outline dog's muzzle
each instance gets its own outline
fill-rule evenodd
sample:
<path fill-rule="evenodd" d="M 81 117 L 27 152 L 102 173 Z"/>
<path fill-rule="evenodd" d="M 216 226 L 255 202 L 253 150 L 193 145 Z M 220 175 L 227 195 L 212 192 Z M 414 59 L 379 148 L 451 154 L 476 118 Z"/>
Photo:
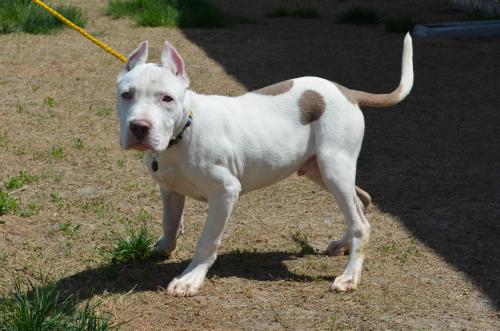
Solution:
<path fill-rule="evenodd" d="M 148 136 L 151 129 L 151 124 L 148 122 L 144 120 L 134 120 L 129 123 L 129 127 L 130 131 L 136 139 L 140 142 L 141 142 Z"/>

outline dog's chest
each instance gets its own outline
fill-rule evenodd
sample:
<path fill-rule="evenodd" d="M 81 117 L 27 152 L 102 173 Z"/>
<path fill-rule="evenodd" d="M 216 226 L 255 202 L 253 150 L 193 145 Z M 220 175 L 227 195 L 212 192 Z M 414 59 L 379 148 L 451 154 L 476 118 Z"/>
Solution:
<path fill-rule="evenodd" d="M 206 201 L 204 195 L 194 183 L 190 181 L 184 173 L 176 165 L 164 166 L 160 164 L 158 170 L 154 172 L 150 171 L 151 174 L 154 180 L 160 184 L 158 185 L 165 187 L 178 193 L 192 198 L 199 201 Z"/>

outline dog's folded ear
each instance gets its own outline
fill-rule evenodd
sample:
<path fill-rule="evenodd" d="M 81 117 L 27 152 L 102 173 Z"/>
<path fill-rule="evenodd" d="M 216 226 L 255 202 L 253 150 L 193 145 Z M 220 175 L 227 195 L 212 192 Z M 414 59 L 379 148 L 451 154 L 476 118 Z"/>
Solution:
<path fill-rule="evenodd" d="M 184 61 L 176 49 L 167 41 L 165 41 L 165 44 L 161 54 L 161 61 L 163 66 L 168 68 L 178 77 L 185 82 L 187 88 L 189 86 L 190 82 L 186 72 L 185 67 Z"/>
<path fill-rule="evenodd" d="M 136 66 L 141 64 L 145 64 L 146 61 L 148 56 L 148 42 L 147 40 L 143 42 L 142 42 L 129 56 L 127 60 L 126 67 L 126 71 L 130 71 Z"/>

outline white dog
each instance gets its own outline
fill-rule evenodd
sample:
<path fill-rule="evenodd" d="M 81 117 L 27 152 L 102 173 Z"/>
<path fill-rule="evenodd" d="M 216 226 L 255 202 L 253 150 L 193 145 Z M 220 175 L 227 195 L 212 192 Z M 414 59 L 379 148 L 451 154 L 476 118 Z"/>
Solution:
<path fill-rule="evenodd" d="M 175 250 L 177 238 L 182 231 L 182 216 L 186 196 L 208 203 L 208 216 L 194 256 L 186 270 L 169 284 L 167 292 L 176 296 L 193 296 L 200 290 L 210 266 L 215 262 L 225 226 L 240 195 L 275 183 L 295 173 L 306 176 L 334 195 L 347 221 L 347 230 L 342 239 L 329 244 L 327 252 L 332 255 L 350 252 L 349 261 L 343 274 L 335 278 L 331 289 L 339 291 L 355 290 L 359 282 L 370 228 L 363 212 L 370 202 L 370 195 L 355 186 L 356 166 L 364 133 L 364 118 L 359 106 L 386 107 L 394 105 L 407 96 L 413 86 L 412 38 L 407 34 L 404 43 L 400 86 L 390 94 L 373 94 L 349 89 L 321 78 L 305 77 L 289 80 L 237 97 L 200 95 L 188 89 L 190 84 L 182 57 L 167 41 L 161 55 L 161 64 L 146 64 L 149 43 L 144 42 L 129 56 L 127 64 L 118 77 L 116 103 L 121 129 L 120 143 L 123 148 L 145 151 L 145 161 L 151 175 L 160 186 L 163 205 L 163 223 L 164 235 L 154 246 L 153 250 L 169 255 Z"/>

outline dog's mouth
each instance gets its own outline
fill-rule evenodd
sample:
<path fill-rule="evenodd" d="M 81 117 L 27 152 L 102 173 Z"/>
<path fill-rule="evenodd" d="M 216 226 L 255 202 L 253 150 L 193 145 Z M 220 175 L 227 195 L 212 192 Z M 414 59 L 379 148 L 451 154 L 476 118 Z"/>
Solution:
<path fill-rule="evenodd" d="M 154 149 L 151 145 L 144 143 L 134 143 L 130 145 L 129 145 L 127 149 L 135 150 L 140 151 L 154 150 Z"/>

